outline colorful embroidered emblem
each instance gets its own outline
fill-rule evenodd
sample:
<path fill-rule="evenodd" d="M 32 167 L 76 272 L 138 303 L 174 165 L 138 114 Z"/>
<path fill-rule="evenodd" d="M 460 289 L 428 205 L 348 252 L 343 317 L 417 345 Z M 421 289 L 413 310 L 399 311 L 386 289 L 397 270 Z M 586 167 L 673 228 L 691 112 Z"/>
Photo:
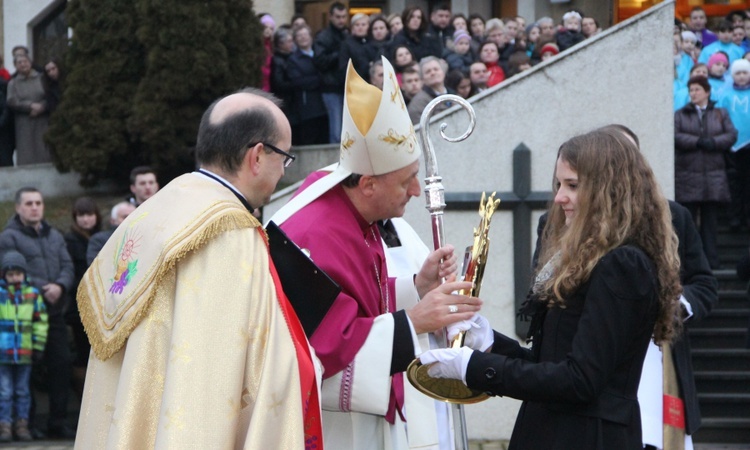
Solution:
<path fill-rule="evenodd" d="M 136 275 L 138 260 L 135 258 L 141 237 L 134 232 L 129 231 L 124 235 L 120 244 L 118 250 L 115 254 L 115 273 L 112 285 L 109 290 L 110 293 L 121 294 L 132 278 Z"/>
<path fill-rule="evenodd" d="M 392 127 L 388 131 L 387 135 L 380 134 L 377 138 L 395 147 L 394 150 L 398 150 L 398 149 L 406 144 L 408 153 L 413 153 L 415 149 L 415 146 L 413 134 L 407 135 L 399 135 Z"/>

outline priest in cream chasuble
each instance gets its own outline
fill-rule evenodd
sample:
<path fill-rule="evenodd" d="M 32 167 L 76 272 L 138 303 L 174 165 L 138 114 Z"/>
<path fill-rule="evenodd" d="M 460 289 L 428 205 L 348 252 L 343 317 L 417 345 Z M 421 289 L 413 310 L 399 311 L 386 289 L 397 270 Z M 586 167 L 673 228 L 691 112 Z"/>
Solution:
<path fill-rule="evenodd" d="M 315 360 L 298 320 L 284 294 L 268 252 L 265 232 L 249 210 L 251 203 L 262 205 L 283 172 L 284 156 L 264 149 L 267 144 L 243 141 L 226 151 L 243 156 L 241 161 L 219 162 L 210 149 L 201 154 L 201 131 L 208 127 L 220 135 L 224 126 L 251 130 L 255 113 L 268 115 L 277 122 L 276 139 L 267 141 L 273 146 L 290 148 L 290 126 L 279 109 L 267 98 L 243 91 L 215 102 L 204 116 L 199 133 L 198 156 L 205 158 L 199 171 L 179 177 L 139 207 L 117 229 L 85 275 L 78 292 L 79 309 L 92 346 L 76 442 L 78 449 L 319 449 L 323 448 Z"/>

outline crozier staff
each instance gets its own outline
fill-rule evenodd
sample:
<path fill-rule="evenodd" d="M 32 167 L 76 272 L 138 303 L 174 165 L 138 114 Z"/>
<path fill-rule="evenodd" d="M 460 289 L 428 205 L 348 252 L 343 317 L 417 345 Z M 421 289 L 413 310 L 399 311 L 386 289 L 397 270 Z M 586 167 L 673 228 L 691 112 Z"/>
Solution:
<path fill-rule="evenodd" d="M 532 348 L 522 348 L 516 340 L 493 331 L 485 318 L 477 315 L 465 338 L 467 347 L 426 351 L 420 358 L 423 364 L 435 363 L 429 375 L 462 380 L 471 388 L 524 400 L 511 438 L 510 449 L 585 449 L 642 448 L 637 390 L 644 357 L 653 332 L 656 343 L 669 342 L 677 332 L 676 316 L 680 293 L 677 242 L 671 223 L 669 210 L 648 164 L 635 145 L 623 135 L 596 131 L 572 138 L 559 149 L 554 181 L 555 202 L 550 206 L 542 244 L 543 250 L 531 295 L 523 311 L 531 316 Z"/>

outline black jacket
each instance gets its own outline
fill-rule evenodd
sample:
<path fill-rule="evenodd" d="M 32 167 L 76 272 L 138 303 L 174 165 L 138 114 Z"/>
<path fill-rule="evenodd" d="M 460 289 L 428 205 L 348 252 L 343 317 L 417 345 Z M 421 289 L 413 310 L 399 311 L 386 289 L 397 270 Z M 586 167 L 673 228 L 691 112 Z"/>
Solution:
<path fill-rule="evenodd" d="M 415 61 L 419 62 L 424 57 L 429 56 L 442 57 L 442 47 L 438 37 L 426 32 L 418 36 L 414 36 L 406 32 L 406 27 L 394 36 L 391 48 L 395 50 L 398 46 L 406 45 L 415 57 Z"/>
<path fill-rule="evenodd" d="M 435 36 L 440 44 L 441 51 L 444 51 L 447 47 L 448 42 L 452 40 L 453 33 L 453 29 L 450 25 L 442 30 L 430 22 L 427 28 L 427 30 L 430 35 Z"/>
<path fill-rule="evenodd" d="M 322 76 L 316 69 L 312 58 L 298 49 L 292 53 L 287 62 L 286 71 L 287 77 L 291 82 L 293 89 L 293 97 L 291 109 L 294 110 L 300 122 L 304 122 L 310 119 L 324 116 L 327 114 L 320 90 L 322 85 Z"/>
<path fill-rule="evenodd" d="M 686 432 L 693 435 L 701 425 L 701 418 L 692 365 L 690 342 L 687 331 L 690 324 L 706 318 L 718 300 L 718 283 L 711 270 L 703 249 L 701 240 L 691 215 L 687 209 L 671 200 L 669 203 L 672 216 L 672 223 L 679 241 L 678 250 L 681 264 L 680 279 L 683 289 L 683 295 L 691 306 L 693 316 L 685 322 L 682 335 L 674 342 L 672 351 L 674 364 L 681 392 L 681 396 L 685 404 L 686 414 Z"/>
<path fill-rule="evenodd" d="M 561 52 L 579 43 L 584 41 L 586 38 L 580 31 L 576 32 L 566 29 L 558 32 L 556 36 L 556 41 L 560 52 Z"/>
<path fill-rule="evenodd" d="M 370 41 L 366 37 L 360 38 L 352 36 L 348 36 L 342 44 L 339 56 L 339 69 L 345 72 L 349 61 L 351 58 L 354 69 L 366 82 L 370 80 L 369 75 L 370 63 L 375 60 L 378 56 L 374 47 L 370 45 Z"/>
<path fill-rule="evenodd" d="M 271 92 L 279 98 L 282 102 L 282 110 L 285 114 L 292 125 L 296 125 L 299 121 L 295 112 L 292 107 L 293 97 L 293 87 L 291 82 L 288 78 L 286 70 L 287 62 L 292 53 L 288 54 L 276 52 L 273 55 L 271 65 Z"/>
<path fill-rule="evenodd" d="M 658 283 L 655 265 L 641 249 L 631 246 L 622 246 L 611 251 L 601 258 L 587 282 L 566 299 L 565 307 L 540 308 L 540 326 L 534 331 L 532 349 L 522 348 L 515 339 L 496 333 L 492 353 L 473 352 L 466 374 L 467 385 L 472 388 L 524 400 L 512 434 L 509 449 L 642 449 L 640 414 L 637 393 L 643 363 L 658 314 Z"/>
<path fill-rule="evenodd" d="M 0 166 L 13 166 L 13 161 L 12 156 L 15 149 L 15 136 L 14 117 L 13 113 L 7 106 L 7 82 L 0 79 Z"/>
<path fill-rule="evenodd" d="M 691 323 L 701 320 L 707 316 L 718 300 L 718 283 L 711 270 L 703 250 L 701 239 L 690 213 L 686 208 L 673 201 L 669 201 L 672 224 L 678 239 L 678 250 L 680 261 L 680 279 L 683 289 L 683 295 L 691 306 L 693 316 L 685 322 L 682 335 L 674 342 L 672 354 L 681 394 L 686 410 L 686 432 L 693 435 L 701 425 L 701 417 L 693 372 L 690 343 L 687 331 Z M 533 267 L 537 266 L 542 234 L 547 218 L 546 213 L 539 218 L 537 230 L 537 243 L 532 262 Z"/>
<path fill-rule="evenodd" d="M 317 34 L 313 45 L 315 66 L 320 72 L 322 76 L 322 90 L 325 92 L 331 92 L 343 94 L 345 81 L 345 71 L 340 68 L 339 63 L 339 55 L 341 47 L 348 34 L 347 30 L 335 28 L 332 24 Z"/>

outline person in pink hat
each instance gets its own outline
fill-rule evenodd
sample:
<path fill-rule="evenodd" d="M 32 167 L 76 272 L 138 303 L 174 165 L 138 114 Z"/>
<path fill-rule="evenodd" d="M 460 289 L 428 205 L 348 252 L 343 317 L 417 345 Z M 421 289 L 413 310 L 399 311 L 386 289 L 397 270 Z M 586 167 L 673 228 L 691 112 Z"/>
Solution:
<path fill-rule="evenodd" d="M 718 52 L 710 57 L 707 64 L 708 70 L 708 80 L 711 86 L 712 93 L 711 98 L 712 101 L 718 101 L 718 93 L 722 90 L 725 85 L 727 80 L 726 77 L 729 64 L 727 56 L 722 52 Z"/>
<path fill-rule="evenodd" d="M 466 30 L 458 30 L 453 33 L 452 50 L 447 50 L 445 58 L 450 70 L 457 69 L 465 73 L 468 73 L 469 68 L 474 61 L 473 55 L 471 53 L 471 37 Z"/>

